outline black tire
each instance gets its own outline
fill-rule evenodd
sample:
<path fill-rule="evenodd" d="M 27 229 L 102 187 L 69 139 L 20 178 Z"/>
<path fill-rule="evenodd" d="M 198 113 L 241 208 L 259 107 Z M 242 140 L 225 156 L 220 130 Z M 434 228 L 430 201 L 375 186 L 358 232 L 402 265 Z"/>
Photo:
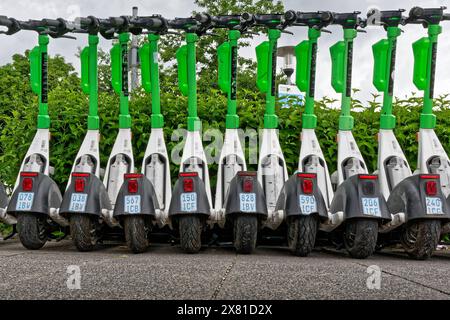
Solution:
<path fill-rule="evenodd" d="M 150 230 L 146 223 L 144 216 L 136 216 L 124 216 L 124 226 L 125 236 L 128 248 L 135 254 L 144 253 L 150 245 L 148 237 Z"/>
<path fill-rule="evenodd" d="M 47 241 L 48 237 L 46 228 L 47 224 L 45 216 L 41 216 L 30 213 L 20 213 L 17 218 L 17 227 L 19 238 L 21 242 L 24 247 L 30 250 L 36 250 L 40 249 L 44 246 Z"/>
<path fill-rule="evenodd" d="M 344 234 L 344 240 L 345 246 L 347 250 L 352 258 L 361 259 L 367 258 L 373 254 L 376 248 L 378 233 L 378 221 L 374 220 L 360 219 L 354 219 L 347 222 L 346 223 Z"/>
<path fill-rule="evenodd" d="M 192 215 L 188 216 L 180 216 L 178 222 L 179 226 L 180 240 L 180 244 L 183 251 L 187 253 L 197 253 L 200 251 L 201 247 L 202 222 L 200 217 L 195 215 L 196 216 Z"/>
<path fill-rule="evenodd" d="M 401 235 L 401 241 L 404 248 L 409 256 L 417 260 L 425 260 L 431 257 L 439 242 L 441 230 L 441 222 L 438 220 L 422 220 L 418 221 L 413 221 L 405 226 Z"/>
<path fill-rule="evenodd" d="M 237 215 L 234 220 L 234 246 L 238 254 L 251 254 L 255 250 L 257 241 L 258 229 L 258 220 L 257 216 L 253 215 Z"/>
<path fill-rule="evenodd" d="M 308 216 L 300 216 L 291 218 L 288 223 L 288 246 L 292 254 L 296 256 L 305 257 L 309 255 L 314 248 L 315 244 L 319 221 L 317 215 L 310 215 Z"/>
<path fill-rule="evenodd" d="M 94 250 L 97 243 L 97 238 L 95 221 L 96 217 L 91 216 L 84 214 L 75 214 L 70 217 L 70 227 L 72 240 L 78 251 L 83 252 L 88 252 Z"/>

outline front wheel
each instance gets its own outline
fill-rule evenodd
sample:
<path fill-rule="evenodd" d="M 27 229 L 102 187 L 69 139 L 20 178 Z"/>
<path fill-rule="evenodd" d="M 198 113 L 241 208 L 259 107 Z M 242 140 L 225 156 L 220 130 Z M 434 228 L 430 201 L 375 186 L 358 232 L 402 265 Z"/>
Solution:
<path fill-rule="evenodd" d="M 250 254 L 255 250 L 257 241 L 258 225 L 258 218 L 253 215 L 237 215 L 234 220 L 234 245 L 237 252 L 241 254 Z"/>
<path fill-rule="evenodd" d="M 419 221 L 414 221 L 405 226 L 402 233 L 401 238 L 402 245 L 409 256 L 417 260 L 425 260 L 431 257 L 439 242 L 441 231 L 441 222 L 437 220 L 423 220 Z"/>
<path fill-rule="evenodd" d="M 193 215 L 191 216 L 180 216 L 178 221 L 179 225 L 180 240 L 180 244 L 183 251 L 187 253 L 197 253 L 200 251 L 201 247 L 202 222 L 199 216 Z"/>
<path fill-rule="evenodd" d="M 97 233 L 96 226 L 95 217 L 84 214 L 75 214 L 70 217 L 70 227 L 72 240 L 78 251 L 83 252 L 88 252 L 94 250 L 97 243 Z"/>
<path fill-rule="evenodd" d="M 145 252 L 149 246 L 148 233 L 149 235 L 150 229 L 146 223 L 144 216 L 125 216 L 124 219 L 124 226 L 125 236 L 128 248 L 134 253 L 136 254 Z"/>
<path fill-rule="evenodd" d="M 17 220 L 17 227 L 19 238 L 21 242 L 24 247 L 30 250 L 37 250 L 43 247 L 47 240 L 47 224 L 45 216 L 36 215 L 31 213 L 23 213 L 18 215 Z"/>
<path fill-rule="evenodd" d="M 344 234 L 344 241 L 346 248 L 349 253 L 351 257 L 358 259 L 364 259 L 370 256 L 374 253 L 376 246 L 378 234 L 378 221 L 374 220 L 358 219 L 354 219 L 347 222 L 346 223 Z"/>
<path fill-rule="evenodd" d="M 315 244 L 319 221 L 317 215 L 310 215 L 308 216 L 302 216 L 291 218 L 288 224 L 288 246 L 292 254 L 298 256 L 305 257 L 309 255 L 312 251 Z"/>

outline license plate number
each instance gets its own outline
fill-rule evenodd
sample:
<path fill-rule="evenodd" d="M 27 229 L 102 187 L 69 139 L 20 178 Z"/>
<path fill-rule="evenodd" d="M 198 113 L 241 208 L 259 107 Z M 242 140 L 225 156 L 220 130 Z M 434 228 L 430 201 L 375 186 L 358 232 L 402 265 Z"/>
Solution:
<path fill-rule="evenodd" d="M 256 212 L 256 194 L 254 193 L 240 193 L 240 211 L 243 212 L 253 213 Z"/>
<path fill-rule="evenodd" d="M 133 214 L 140 213 L 141 211 L 141 197 L 140 195 L 137 195 L 133 196 L 125 196 L 125 205 L 124 212 L 126 213 Z"/>
<path fill-rule="evenodd" d="M 440 198 L 426 197 L 426 206 L 427 214 L 431 215 L 438 214 L 443 214 L 443 210 L 442 201 Z"/>
<path fill-rule="evenodd" d="M 33 202 L 34 198 L 34 193 L 31 192 L 31 193 L 20 192 L 18 196 L 18 200 L 16 206 L 16 210 L 19 211 L 27 211 L 32 209 Z"/>
<path fill-rule="evenodd" d="M 314 196 L 300 195 L 299 198 L 299 205 L 302 212 L 302 214 L 309 215 L 309 214 L 317 212 L 317 205 L 316 200 Z"/>
<path fill-rule="evenodd" d="M 87 198 L 87 194 L 73 193 L 71 197 L 71 199 L 69 209 L 70 211 L 79 212 L 84 212 L 86 208 Z"/>
<path fill-rule="evenodd" d="M 363 210 L 363 214 L 366 215 L 370 216 L 381 217 L 381 212 L 380 208 L 379 199 L 377 198 L 362 198 Z"/>
<path fill-rule="evenodd" d="M 196 212 L 197 210 L 197 194 L 195 193 L 182 193 L 181 196 L 181 211 L 186 212 Z"/>

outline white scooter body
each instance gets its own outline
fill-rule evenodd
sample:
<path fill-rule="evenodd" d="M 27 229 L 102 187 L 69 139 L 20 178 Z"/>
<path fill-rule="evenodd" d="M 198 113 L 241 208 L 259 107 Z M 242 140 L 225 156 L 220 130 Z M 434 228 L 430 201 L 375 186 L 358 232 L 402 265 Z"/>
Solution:
<path fill-rule="evenodd" d="M 223 228 L 225 223 L 225 216 L 224 203 L 231 181 L 239 171 L 246 171 L 247 169 L 245 157 L 239 137 L 239 129 L 226 129 L 224 144 L 221 153 L 218 168 L 215 203 L 215 213 L 212 217 L 212 223 L 218 223 L 221 228 Z"/>
<path fill-rule="evenodd" d="M 433 129 L 420 129 L 419 135 L 418 167 L 416 172 L 424 174 L 439 174 L 440 176 L 441 185 L 443 194 L 447 197 L 450 195 L 450 160 L 442 145 Z"/>
<path fill-rule="evenodd" d="M 258 180 L 263 188 L 265 194 L 268 212 L 268 217 L 264 224 L 265 227 L 275 230 L 280 226 L 284 219 L 284 212 L 275 210 L 278 198 L 283 187 L 288 178 L 288 174 L 284 157 L 279 141 L 277 129 L 263 129 L 263 134 L 260 152 L 258 168 Z"/>
<path fill-rule="evenodd" d="M 338 164 L 337 171 L 338 177 L 337 184 L 338 186 L 344 182 L 348 178 L 354 175 L 361 174 L 367 174 L 368 172 L 367 167 L 357 144 L 351 131 L 343 130 L 339 130 L 338 135 Z"/>
<path fill-rule="evenodd" d="M 200 179 L 204 181 L 207 196 L 210 207 L 212 208 L 212 200 L 210 184 L 208 165 L 201 138 L 199 131 L 188 131 L 181 161 L 180 172 L 197 172 Z"/>
<path fill-rule="evenodd" d="M 134 160 L 132 148 L 132 136 L 131 129 L 119 129 L 119 132 L 113 147 L 110 157 L 109 157 L 103 182 L 108 192 L 108 196 L 114 209 L 114 207 L 116 200 L 118 194 L 124 181 L 124 174 L 129 173 L 134 173 Z"/>
<path fill-rule="evenodd" d="M 164 137 L 164 133 L 162 128 L 155 128 L 152 129 L 142 165 L 142 173 L 151 181 L 154 188 L 160 209 L 157 213 L 157 220 L 160 227 L 162 227 L 170 223 L 168 219 L 168 212 L 172 194 L 171 185 L 170 164 Z"/>

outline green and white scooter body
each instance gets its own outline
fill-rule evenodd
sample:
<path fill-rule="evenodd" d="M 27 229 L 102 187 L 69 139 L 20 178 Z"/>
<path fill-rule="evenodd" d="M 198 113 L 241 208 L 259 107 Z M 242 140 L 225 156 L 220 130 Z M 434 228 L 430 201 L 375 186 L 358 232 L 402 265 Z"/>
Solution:
<path fill-rule="evenodd" d="M 119 35 L 119 43 L 114 46 L 111 51 L 112 80 L 113 88 L 120 96 L 119 132 L 114 144 L 113 148 L 108 161 L 103 182 L 108 191 L 108 195 L 114 208 L 117 196 L 124 181 L 124 174 L 133 173 L 135 169 L 132 145 L 131 118 L 128 111 L 129 81 L 127 69 L 128 60 L 128 42 L 130 37 L 128 33 L 123 33 Z"/>
<path fill-rule="evenodd" d="M 269 40 L 257 46 L 256 51 L 258 63 L 257 84 L 260 91 L 266 94 L 266 110 L 264 118 L 264 127 L 262 134 L 260 145 L 260 152 L 258 166 L 258 180 L 264 191 L 268 212 L 268 218 L 264 222 L 264 226 L 274 230 L 278 228 L 284 219 L 284 212 L 275 210 L 278 198 L 284 185 L 288 178 L 288 174 L 285 159 L 279 142 L 278 129 L 278 118 L 275 112 L 276 80 L 276 60 L 277 42 L 282 31 L 274 29 L 269 29 Z"/>
<path fill-rule="evenodd" d="M 142 172 L 151 182 L 155 191 L 160 209 L 157 210 L 157 220 L 160 227 L 170 224 L 168 217 L 168 212 L 172 194 L 170 170 L 170 164 L 163 131 L 164 121 L 161 111 L 160 100 L 159 65 L 158 43 L 159 35 L 153 34 L 148 35 L 149 43 L 145 44 L 140 50 L 143 88 L 148 92 L 152 92 L 152 110 L 151 123 L 152 127 L 150 136 L 144 156 L 142 167 Z"/>
<path fill-rule="evenodd" d="M 228 93 L 228 110 L 226 120 L 226 128 L 224 142 L 219 159 L 214 210 L 215 212 L 211 219 L 211 223 L 218 223 L 223 229 L 225 222 L 225 201 L 230 185 L 231 180 L 241 171 L 247 171 L 247 167 L 244 153 L 239 135 L 239 118 L 236 112 L 237 104 L 236 92 L 237 90 L 237 81 L 236 77 L 237 71 L 238 41 L 240 36 L 240 32 L 236 30 L 229 30 L 229 40 L 218 48 L 219 72 L 219 86 L 223 92 Z"/>

